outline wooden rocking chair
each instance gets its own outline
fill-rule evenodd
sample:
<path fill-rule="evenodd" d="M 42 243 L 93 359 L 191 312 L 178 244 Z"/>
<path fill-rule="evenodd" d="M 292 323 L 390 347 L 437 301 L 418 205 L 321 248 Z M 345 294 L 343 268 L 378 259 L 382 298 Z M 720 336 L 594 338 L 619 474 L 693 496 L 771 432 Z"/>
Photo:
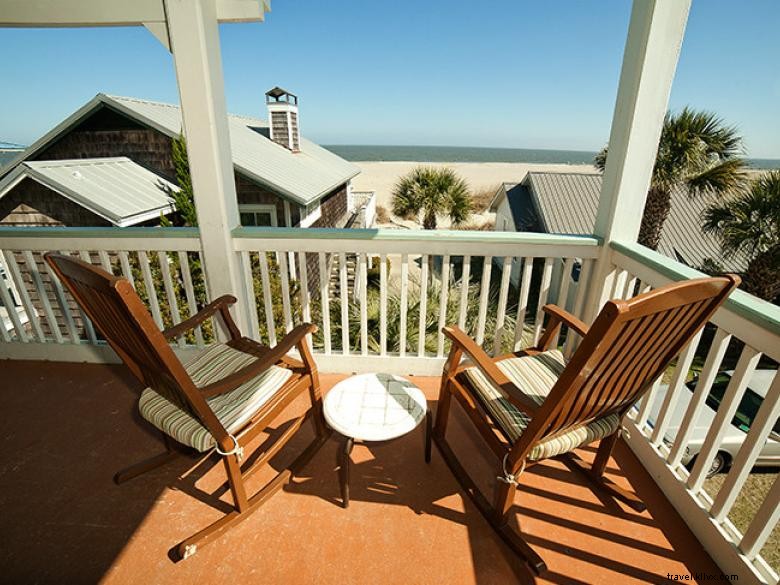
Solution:
<path fill-rule="evenodd" d="M 536 347 L 492 359 L 458 327 L 444 327 L 444 332 L 453 342 L 443 371 L 433 439 L 456 478 L 500 536 L 538 575 L 547 569 L 543 560 L 507 522 L 522 471 L 538 461 L 554 457 L 566 458 L 571 467 L 585 474 L 593 486 L 624 502 L 639 512 L 646 508 L 636 495 L 617 486 L 602 474 L 620 434 L 621 419 L 708 320 L 741 279 L 730 275 L 672 284 L 627 300 L 608 301 L 591 327 L 554 304 L 543 307 L 549 317 L 546 330 Z M 445 438 L 451 401 L 454 395 L 498 459 L 494 501 L 492 506 L 460 464 Z M 563 324 L 584 338 L 568 363 L 557 348 L 550 347 Z M 593 465 L 578 458 L 573 449 L 600 440 Z M 469 359 L 461 364 L 464 353 Z"/>
<path fill-rule="evenodd" d="M 241 335 L 230 315 L 229 306 L 237 301 L 229 295 L 218 298 L 192 317 L 165 331 L 160 331 L 130 282 L 72 257 L 48 253 L 45 258 L 82 308 L 130 370 L 147 388 L 140 394 L 139 407 L 141 415 L 163 433 L 165 452 L 115 474 L 114 481 L 121 483 L 167 463 L 181 453 L 173 447 L 176 443 L 203 453 L 214 451 L 222 457 L 234 503 L 234 510 L 176 546 L 171 552 L 179 559 L 187 557 L 256 510 L 307 462 L 329 436 L 322 414 L 322 403 L 317 370 L 304 336 L 317 329 L 313 324 L 300 324 L 273 348 L 265 347 Z M 313 418 L 316 433 L 314 441 L 292 463 L 252 496 L 247 495 L 244 480 L 279 451 L 308 418 Z M 209 348 L 184 366 L 168 344 L 218 312 L 230 334 L 230 341 Z M 308 391 L 312 407 L 299 417 L 258 457 L 242 466 L 244 447 L 257 436 L 303 391 Z M 294 347 L 298 348 L 302 362 L 285 356 Z"/>

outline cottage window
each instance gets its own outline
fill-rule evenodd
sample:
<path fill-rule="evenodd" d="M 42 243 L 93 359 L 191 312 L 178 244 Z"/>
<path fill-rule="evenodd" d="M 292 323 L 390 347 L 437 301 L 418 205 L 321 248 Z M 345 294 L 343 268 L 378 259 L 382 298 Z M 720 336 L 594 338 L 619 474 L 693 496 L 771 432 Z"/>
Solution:
<path fill-rule="evenodd" d="M 240 221 L 242 226 L 249 227 L 276 227 L 278 224 L 277 220 L 276 207 L 270 204 L 245 204 L 239 206 Z"/>

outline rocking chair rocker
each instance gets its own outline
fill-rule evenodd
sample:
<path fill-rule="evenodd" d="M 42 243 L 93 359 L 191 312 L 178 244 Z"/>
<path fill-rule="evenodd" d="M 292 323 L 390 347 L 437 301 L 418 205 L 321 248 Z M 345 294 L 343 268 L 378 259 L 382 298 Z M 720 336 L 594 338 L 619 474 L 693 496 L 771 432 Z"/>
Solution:
<path fill-rule="evenodd" d="M 492 358 L 455 325 L 443 328 L 452 345 L 443 371 L 433 438 L 450 469 L 483 514 L 506 543 L 537 575 L 547 570 L 543 559 L 507 524 L 521 474 L 529 466 L 549 457 L 567 458 L 570 467 L 584 473 L 592 485 L 640 512 L 646 508 L 636 495 L 617 486 L 602 474 L 620 434 L 622 417 L 647 390 L 740 282 L 738 277 L 730 275 L 669 285 L 627 300 L 608 301 L 591 327 L 554 304 L 543 307 L 549 317 L 546 330 L 536 347 Z M 492 506 L 463 468 L 445 439 L 450 405 L 454 396 L 498 459 L 494 501 Z M 568 363 L 559 349 L 550 347 L 563 324 L 584 338 Z M 601 440 L 592 465 L 575 456 L 574 449 Z M 464 354 L 470 359 L 461 364 Z"/>
<path fill-rule="evenodd" d="M 305 338 L 317 328 L 311 324 L 301 324 L 288 333 L 275 347 L 269 348 L 241 335 L 230 315 L 229 306 L 237 301 L 233 296 L 225 295 L 208 304 L 197 314 L 173 327 L 160 331 L 128 280 L 114 276 L 90 264 L 69 256 L 48 253 L 44 257 L 78 303 L 133 374 L 148 387 L 140 394 L 139 407 L 141 415 L 163 433 L 165 452 L 117 473 L 113 479 L 119 484 L 165 464 L 182 454 L 175 444 L 203 453 L 214 451 L 223 459 L 234 504 L 233 510 L 210 525 L 177 545 L 171 552 L 179 559 L 186 558 L 256 510 L 311 458 L 329 436 L 322 414 L 322 402 L 317 370 Z M 254 495 L 247 496 L 244 480 L 277 453 L 309 418 L 314 419 L 315 438 L 290 466 L 279 473 Z M 229 341 L 209 348 L 184 366 L 168 344 L 218 313 L 230 334 Z M 312 407 L 299 417 L 253 462 L 249 457 L 242 467 L 244 447 L 262 432 L 294 399 L 306 391 L 309 395 Z M 297 346 L 302 362 L 285 355 Z"/>

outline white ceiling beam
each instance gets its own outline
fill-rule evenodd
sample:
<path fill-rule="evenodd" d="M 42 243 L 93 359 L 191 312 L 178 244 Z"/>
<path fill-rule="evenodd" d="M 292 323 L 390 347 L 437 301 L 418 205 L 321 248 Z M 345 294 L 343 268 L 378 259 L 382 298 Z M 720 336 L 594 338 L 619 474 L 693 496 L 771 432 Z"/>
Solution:
<path fill-rule="evenodd" d="M 155 36 L 166 49 L 170 52 L 171 48 L 168 27 L 165 22 L 144 22 L 144 27 Z"/>
<path fill-rule="evenodd" d="M 85 27 L 108 26 L 134 26 L 165 22 L 165 13 L 161 0 L 0 0 L 0 27 Z M 211 0 L 215 2 L 217 21 L 222 22 L 240 22 L 263 21 L 265 11 L 270 10 L 270 2 L 266 0 Z"/>
<path fill-rule="evenodd" d="M 231 231 L 240 225 L 224 88 L 218 26 L 213 0 L 165 0 L 172 51 L 180 97 L 183 131 L 185 136 L 207 283 L 211 300 L 228 293 L 235 295 L 242 301 L 233 313 L 242 331 L 248 331 L 250 299 L 246 298 L 246 289 L 238 257 L 234 251 Z"/>
<path fill-rule="evenodd" d="M 593 271 L 585 319 L 588 323 L 610 296 L 614 275 L 609 256 L 611 252 L 609 241 L 636 242 L 651 178 L 675 72 L 684 36 L 691 0 L 634 0 L 624 54 L 609 143 L 609 154 L 604 172 L 594 232 L 604 243 L 597 264 L 597 270 Z"/>

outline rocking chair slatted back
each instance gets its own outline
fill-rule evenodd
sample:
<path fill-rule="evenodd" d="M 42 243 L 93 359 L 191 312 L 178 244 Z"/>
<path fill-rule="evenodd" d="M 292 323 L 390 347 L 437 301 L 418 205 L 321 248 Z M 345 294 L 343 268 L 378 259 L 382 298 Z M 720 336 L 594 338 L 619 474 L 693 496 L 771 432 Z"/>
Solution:
<path fill-rule="evenodd" d="M 616 413 L 622 416 L 664 370 L 670 362 L 705 324 L 739 281 L 738 277 L 729 275 L 680 283 L 640 295 L 628 301 L 616 300 L 607 302 L 553 388 L 550 394 L 513 450 L 519 456 L 529 451 L 536 441 L 565 432 L 575 426 Z"/>
<path fill-rule="evenodd" d="M 226 431 L 193 383 L 183 366 L 160 331 L 140 298 L 128 280 L 114 276 L 99 268 L 74 257 L 59 254 L 47 253 L 45 259 L 110 345 L 139 380 L 199 420 L 218 441 L 227 436 Z"/>

